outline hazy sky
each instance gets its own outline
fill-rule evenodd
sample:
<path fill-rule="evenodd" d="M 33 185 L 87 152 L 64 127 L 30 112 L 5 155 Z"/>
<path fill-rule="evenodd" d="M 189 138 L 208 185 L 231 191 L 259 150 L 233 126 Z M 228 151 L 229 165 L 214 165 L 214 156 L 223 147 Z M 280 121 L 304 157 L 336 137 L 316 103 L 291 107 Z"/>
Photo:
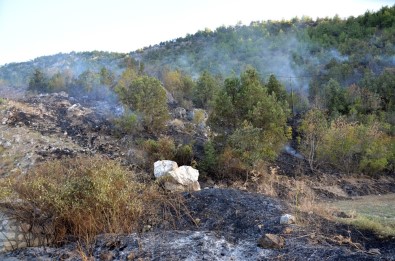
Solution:
<path fill-rule="evenodd" d="M 111 0 L 0 0 L 0 65 L 12 62 L 27 61 L 39 56 L 55 54 L 61 52 L 102 50 L 103 51 L 130 52 L 142 47 L 184 36 L 188 33 L 192 34 L 199 30 L 206 28 L 214 29 L 222 25 L 234 25 L 240 21 L 244 24 L 248 24 L 253 21 L 290 19 L 296 16 L 300 17 L 304 15 L 314 18 L 338 15 L 344 17 L 362 15 L 366 10 L 375 11 L 386 5 L 391 6 L 395 3 L 389 0 L 290 0 L 274 0 L 270 1 L 256 0 Z"/>

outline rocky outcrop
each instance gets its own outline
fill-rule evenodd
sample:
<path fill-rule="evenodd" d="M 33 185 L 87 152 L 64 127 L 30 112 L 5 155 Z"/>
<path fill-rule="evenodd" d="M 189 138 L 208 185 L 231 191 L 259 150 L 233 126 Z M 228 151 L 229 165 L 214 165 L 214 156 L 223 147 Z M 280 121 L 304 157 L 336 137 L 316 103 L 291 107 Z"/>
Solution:
<path fill-rule="evenodd" d="M 177 163 L 173 161 L 167 160 L 161 160 L 163 161 L 158 161 L 154 163 L 154 176 L 161 181 L 166 189 L 174 192 L 189 191 L 196 191 L 200 190 L 200 185 L 198 181 L 199 174 L 198 170 L 195 169 L 190 166 L 184 166 L 178 167 Z"/>

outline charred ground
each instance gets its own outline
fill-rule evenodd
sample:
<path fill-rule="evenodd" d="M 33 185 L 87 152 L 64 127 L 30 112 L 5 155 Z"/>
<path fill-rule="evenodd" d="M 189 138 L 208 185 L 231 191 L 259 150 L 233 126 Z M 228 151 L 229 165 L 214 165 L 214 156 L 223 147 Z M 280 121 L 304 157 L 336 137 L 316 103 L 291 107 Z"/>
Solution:
<path fill-rule="evenodd" d="M 198 192 L 184 194 L 190 216 L 180 216 L 176 223 L 153 224 L 151 228 L 141 234 L 125 235 L 101 235 L 90 248 L 90 254 L 99 259 L 115 259 L 140 258 L 152 260 L 174 260 L 186 258 L 194 258 L 198 260 L 221 260 L 225 258 L 257 260 L 277 259 L 284 260 L 304 260 L 309 257 L 314 260 L 325 258 L 329 260 L 394 260 L 395 240 L 390 238 L 380 238 L 371 232 L 358 229 L 352 226 L 339 223 L 331 216 L 322 217 L 310 211 L 297 211 L 294 187 L 303 182 L 306 191 L 313 191 L 315 199 L 312 203 L 317 205 L 328 200 L 349 199 L 353 196 L 394 192 L 394 180 L 390 177 L 383 177 L 375 179 L 359 177 L 346 177 L 332 174 L 306 175 L 308 167 L 303 161 L 284 152 L 272 167 L 276 172 L 271 174 L 276 199 L 260 194 L 259 180 L 244 183 L 224 184 L 207 180 L 201 184 L 208 188 Z M 101 154 L 130 166 L 138 146 L 132 141 L 126 142 L 126 137 L 118 137 L 110 117 L 113 113 L 111 107 L 106 114 L 97 112 L 94 106 L 82 105 L 76 100 L 63 93 L 33 96 L 19 100 L 7 100 L 2 106 L 1 114 L 2 120 L 2 175 L 6 176 L 18 170 L 27 170 L 37 162 L 57 158 Z M 41 258 L 71 260 L 78 260 L 82 257 L 75 242 L 59 247 L 20 249 L 0 256 L 5 260 L 19 259 L 28 260 Z M 286 240 L 286 246 L 279 250 L 262 249 L 257 247 L 257 240 L 265 233 L 281 234 Z M 282 214 L 296 212 L 299 221 L 297 225 L 279 225 L 279 219 Z M 181 133 L 179 139 L 188 134 Z M 178 135 L 173 129 L 172 135 Z M 294 172 L 299 167 L 301 172 Z M 379 249 L 379 255 L 374 249 Z"/>

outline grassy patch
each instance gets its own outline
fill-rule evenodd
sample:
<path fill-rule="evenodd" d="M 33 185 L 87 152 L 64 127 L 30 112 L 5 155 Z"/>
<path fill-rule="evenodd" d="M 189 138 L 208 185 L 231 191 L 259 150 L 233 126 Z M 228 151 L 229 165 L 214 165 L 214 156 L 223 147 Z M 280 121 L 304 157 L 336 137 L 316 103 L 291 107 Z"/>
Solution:
<path fill-rule="evenodd" d="M 387 194 L 389 195 L 377 196 L 366 196 L 353 200 L 337 201 L 331 205 L 344 212 L 350 214 L 353 218 L 340 218 L 339 221 L 349 224 L 354 225 L 360 229 L 370 230 L 382 237 L 395 236 L 395 194 Z"/>

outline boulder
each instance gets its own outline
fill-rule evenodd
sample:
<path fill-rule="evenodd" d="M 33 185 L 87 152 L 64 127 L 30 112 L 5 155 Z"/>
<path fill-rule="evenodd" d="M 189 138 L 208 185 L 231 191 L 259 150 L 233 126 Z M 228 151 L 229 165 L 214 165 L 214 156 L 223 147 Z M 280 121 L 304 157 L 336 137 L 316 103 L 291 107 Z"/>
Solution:
<path fill-rule="evenodd" d="M 161 177 L 165 175 L 170 171 L 173 171 L 178 168 L 178 166 L 176 162 L 168 160 L 163 160 L 161 161 L 156 161 L 154 164 L 154 176 L 157 178 Z"/>
<path fill-rule="evenodd" d="M 190 166 L 184 166 L 178 167 L 176 162 L 168 160 L 164 160 L 162 161 L 158 161 L 154 163 L 154 174 L 156 178 L 160 178 L 163 183 L 164 187 L 168 190 L 176 192 L 187 191 L 196 191 L 200 190 L 200 185 L 198 181 L 199 174 L 198 170 L 195 169 Z"/>
<path fill-rule="evenodd" d="M 285 214 L 281 216 L 280 220 L 280 224 L 294 224 L 296 222 L 296 218 L 292 215 L 288 214 Z"/>
<path fill-rule="evenodd" d="M 200 191 L 201 189 L 200 185 L 198 181 L 196 181 L 188 185 L 183 185 L 169 181 L 165 181 L 163 184 L 165 189 L 173 192 L 177 192 L 194 191 Z"/>
<path fill-rule="evenodd" d="M 172 176 L 179 184 L 184 185 L 190 185 L 194 182 L 198 181 L 199 174 L 198 170 L 195 169 L 190 166 L 182 166 L 178 168 L 177 168 L 174 170 L 168 172 L 168 174 Z"/>
<path fill-rule="evenodd" d="M 284 247 L 285 245 L 285 240 L 283 237 L 273 234 L 265 234 L 265 235 L 261 237 L 258 241 L 258 246 L 262 248 L 269 249 L 279 249 Z"/>

